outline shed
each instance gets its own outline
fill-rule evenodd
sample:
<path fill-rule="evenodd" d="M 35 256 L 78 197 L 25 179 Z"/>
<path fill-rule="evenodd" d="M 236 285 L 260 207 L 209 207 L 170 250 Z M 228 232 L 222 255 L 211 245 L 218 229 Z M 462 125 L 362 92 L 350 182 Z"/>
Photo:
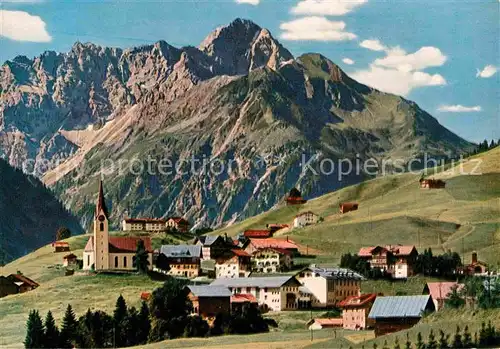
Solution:
<path fill-rule="evenodd" d="M 343 319 L 341 318 L 316 318 L 318 319 L 313 319 L 308 321 L 307 325 L 309 330 L 319 330 L 327 328 L 341 328 L 343 325 Z"/>

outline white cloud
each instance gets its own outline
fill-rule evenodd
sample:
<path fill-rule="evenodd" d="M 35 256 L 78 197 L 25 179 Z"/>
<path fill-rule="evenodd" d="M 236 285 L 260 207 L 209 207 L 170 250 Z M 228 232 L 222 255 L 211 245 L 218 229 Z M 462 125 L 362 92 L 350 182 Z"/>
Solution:
<path fill-rule="evenodd" d="M 368 40 L 365 40 L 360 43 L 360 46 L 367 49 L 374 51 L 382 51 L 386 50 L 386 47 L 377 39 L 372 39 Z"/>
<path fill-rule="evenodd" d="M 342 60 L 345 64 L 349 65 L 353 65 L 355 62 L 355 61 L 349 58 L 343 58 Z"/>
<path fill-rule="evenodd" d="M 461 113 L 464 112 L 478 112 L 482 111 L 482 110 L 481 106 L 474 106 L 470 107 L 461 105 L 443 105 L 438 108 L 438 111 L 443 112 Z"/>
<path fill-rule="evenodd" d="M 352 33 L 344 31 L 346 24 L 342 21 L 331 21 L 324 17 L 314 16 L 309 16 L 283 23 L 279 26 L 283 31 L 281 38 L 285 40 L 304 40 L 327 41 L 344 41 L 356 39 L 356 35 Z"/>
<path fill-rule="evenodd" d="M 35 16 L 23 11 L 16 11 L 0 10 L 0 35 L 13 40 L 19 41 L 42 42 L 50 42 L 52 39 L 46 29 L 46 24 L 39 16 Z"/>
<path fill-rule="evenodd" d="M 355 8 L 360 6 L 367 2 L 367 0 L 302 0 L 294 7 L 290 10 L 293 14 L 302 15 L 311 15 L 334 16 L 341 16 L 346 14 L 354 10 Z"/>
<path fill-rule="evenodd" d="M 476 77 L 485 78 L 489 78 L 496 74 L 497 70 L 497 69 L 495 66 L 491 65 L 487 65 L 480 71 L 481 70 L 477 70 L 477 72 Z"/>
<path fill-rule="evenodd" d="M 447 58 L 440 50 L 439 48 L 433 47 L 423 47 L 414 53 L 408 54 L 403 50 L 398 47 L 396 48 L 387 50 L 387 56 L 383 58 L 375 60 L 374 64 L 378 66 L 395 69 L 408 72 L 425 69 L 424 68 L 441 66 L 446 62 Z"/>
<path fill-rule="evenodd" d="M 242 4 L 248 4 L 256 6 L 257 5 L 260 3 L 260 0 L 235 0 L 237 3 Z"/>
<path fill-rule="evenodd" d="M 386 92 L 406 96 L 410 93 L 412 89 L 427 86 L 433 86 L 446 85 L 446 81 L 443 76 L 436 74 L 432 75 L 421 71 L 403 71 L 377 66 L 372 64 L 369 69 L 358 71 L 350 75 L 354 78 L 354 79 L 362 83 Z"/>

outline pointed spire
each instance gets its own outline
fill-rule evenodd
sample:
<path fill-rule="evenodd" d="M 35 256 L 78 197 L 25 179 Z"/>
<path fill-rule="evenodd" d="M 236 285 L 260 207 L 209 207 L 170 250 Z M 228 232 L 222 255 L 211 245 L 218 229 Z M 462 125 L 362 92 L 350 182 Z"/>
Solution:
<path fill-rule="evenodd" d="M 103 211 L 106 218 L 108 218 L 108 211 L 105 202 L 103 186 L 103 183 L 101 179 L 99 182 L 99 191 L 97 203 L 96 207 L 96 211 L 95 216 L 97 217 L 101 211 L 102 210 Z"/>

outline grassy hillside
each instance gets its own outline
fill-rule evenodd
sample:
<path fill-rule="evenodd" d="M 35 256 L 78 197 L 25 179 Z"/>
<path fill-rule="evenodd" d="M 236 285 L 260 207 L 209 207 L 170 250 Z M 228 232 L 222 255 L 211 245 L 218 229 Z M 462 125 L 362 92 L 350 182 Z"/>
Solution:
<path fill-rule="evenodd" d="M 415 244 L 419 250 L 430 247 L 438 253 L 450 249 L 464 255 L 466 262 L 470 260 L 470 253 L 474 250 L 478 252 L 480 259 L 495 266 L 500 262 L 500 148 L 496 148 L 488 152 L 465 160 L 464 164 L 455 166 L 446 170 L 438 168 L 434 170 L 437 174 L 428 177 L 444 178 L 447 182 L 446 189 L 432 190 L 419 189 L 419 180 L 422 174 L 405 174 L 382 177 L 343 189 L 314 199 L 299 207 L 283 206 L 212 233 L 234 235 L 246 229 L 264 227 L 268 223 L 292 223 L 294 217 L 297 213 L 310 210 L 325 218 L 322 223 L 300 229 L 286 230 L 282 234 L 318 253 L 317 262 L 338 263 L 341 255 L 346 252 L 357 252 L 361 246 L 380 244 Z M 338 213 L 338 204 L 345 201 L 355 201 L 359 203 L 359 210 L 342 215 Z M 476 175 L 465 175 L 460 172 L 460 168 L 470 172 L 479 163 L 474 173 L 483 173 Z"/>

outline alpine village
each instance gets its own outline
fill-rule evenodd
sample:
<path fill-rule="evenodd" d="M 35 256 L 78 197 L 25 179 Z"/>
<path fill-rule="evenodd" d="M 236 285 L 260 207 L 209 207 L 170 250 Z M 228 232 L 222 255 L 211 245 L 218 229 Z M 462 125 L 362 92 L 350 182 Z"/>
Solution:
<path fill-rule="evenodd" d="M 210 34 L 199 49 L 190 46 L 178 49 L 163 42 L 123 51 L 78 42 L 69 53 L 46 52 L 33 60 L 21 56 L 5 63 L 0 70 L 0 179 L 1 264 L 0 289 L 0 348 L 7 348 L 325 348 L 500 348 L 500 142 L 469 143 L 449 131 L 411 101 L 367 87 L 349 78 L 339 67 L 321 55 L 308 54 L 295 59 L 268 31 L 249 21 L 238 19 Z M 410 149 L 415 154 L 425 148 L 445 160 L 429 168 L 393 174 L 354 176 L 342 181 L 312 173 L 320 164 L 313 161 L 310 173 L 300 174 L 296 151 L 350 156 L 361 148 L 367 155 L 400 153 L 418 143 L 426 147 Z M 233 156 L 246 164 L 238 174 L 136 175 L 110 173 L 100 165 L 111 159 L 144 159 L 167 151 L 180 162 L 186 155 L 206 153 L 211 158 Z M 418 130 L 400 143 L 383 139 L 400 121 L 389 120 L 376 106 L 367 115 L 368 105 L 385 104 Z M 29 151 L 65 160 L 57 165 L 52 163 L 39 174 L 30 176 L 19 165 Z M 20 133 L 34 115 L 58 125 L 54 134 L 48 126 L 43 137 Z M 262 154 L 283 155 L 281 163 L 250 164 Z M 327 109 L 345 119 L 345 129 L 325 115 Z M 356 121 L 367 117 L 388 130 L 378 134 L 369 123 Z M 91 121 L 77 121 L 82 102 Z M 463 168 L 473 172 L 479 163 L 480 175 L 464 174 Z M 226 57 L 238 55 L 239 63 L 233 66 Z M 63 122 L 56 118 L 63 113 L 71 116 Z M 36 133 L 46 127 L 36 120 Z M 310 140 L 321 136 L 321 145 Z"/>

